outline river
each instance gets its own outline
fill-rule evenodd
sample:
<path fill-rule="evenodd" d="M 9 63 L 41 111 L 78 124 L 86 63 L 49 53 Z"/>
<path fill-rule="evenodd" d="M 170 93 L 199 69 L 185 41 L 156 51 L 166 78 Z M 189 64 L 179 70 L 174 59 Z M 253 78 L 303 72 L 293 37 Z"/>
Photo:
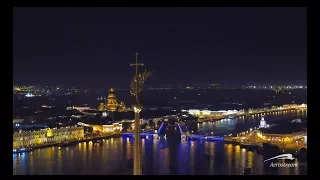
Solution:
<path fill-rule="evenodd" d="M 262 154 L 241 149 L 238 145 L 225 144 L 221 142 L 193 141 L 185 141 L 170 143 L 166 140 L 142 139 L 143 161 L 143 174 L 150 175 L 164 175 L 168 174 L 185 175 L 236 175 L 243 174 L 244 168 L 248 167 L 252 168 L 252 174 L 258 175 L 267 174 L 292 175 L 305 174 L 305 168 L 298 167 L 294 168 L 268 168 L 263 162 L 264 158 Z M 133 139 L 123 138 L 111 138 L 99 143 L 80 143 L 74 146 L 60 148 L 52 147 L 35 150 L 29 153 L 13 154 L 13 174 L 17 175 L 103 175 L 120 174 L 118 175 L 132 174 L 132 166 L 131 162 L 133 149 Z M 238 119 L 231 122 L 227 121 L 222 121 L 214 123 L 205 123 L 198 125 L 198 133 L 218 132 L 225 133 L 236 129 L 236 124 L 248 124 L 248 128 L 260 121 L 258 116 L 247 120 Z M 264 116 L 267 122 L 271 122 L 275 120 L 287 117 L 297 118 L 305 118 L 307 113 L 294 111 L 288 113 L 269 115 Z M 208 155 L 213 157 L 208 159 Z"/>

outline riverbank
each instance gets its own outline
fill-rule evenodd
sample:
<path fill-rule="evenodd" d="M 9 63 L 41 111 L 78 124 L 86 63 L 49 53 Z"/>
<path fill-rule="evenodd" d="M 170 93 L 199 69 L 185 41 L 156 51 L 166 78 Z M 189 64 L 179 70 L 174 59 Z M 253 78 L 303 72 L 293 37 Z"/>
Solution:
<path fill-rule="evenodd" d="M 298 107 L 285 107 L 287 108 L 282 107 L 278 107 L 278 109 L 271 109 L 273 108 L 265 109 L 252 109 L 251 112 L 246 112 L 248 113 L 243 112 L 233 113 L 235 114 L 221 115 L 214 115 L 216 116 L 208 115 L 202 115 L 204 114 L 198 115 L 193 115 L 197 117 L 198 117 L 198 123 L 209 122 L 213 122 L 218 121 L 224 119 L 226 119 L 231 116 L 231 117 L 235 117 L 250 116 L 257 114 L 266 114 L 275 112 L 279 112 L 295 110 L 305 110 L 308 108 L 304 107 L 300 107 L 300 106 Z M 204 116 L 204 118 L 200 118 L 200 116 Z"/>
<path fill-rule="evenodd" d="M 266 149 L 263 147 L 263 143 L 241 143 L 241 142 L 229 139 L 224 139 L 223 143 L 224 142 L 226 144 L 240 145 L 240 147 L 246 149 L 250 151 L 256 150 L 259 153 L 264 153 L 262 152 Z M 305 148 L 306 150 L 306 147 L 292 146 L 290 144 L 288 145 L 281 145 L 275 144 L 271 144 L 269 145 L 275 147 L 279 149 L 279 152 L 284 153 L 298 154 L 301 150 L 301 149 Z"/>
<path fill-rule="evenodd" d="M 31 148 L 32 150 L 44 148 L 55 146 L 67 146 L 83 142 L 95 141 L 100 140 L 112 138 L 121 137 L 121 134 L 111 134 L 113 135 L 108 135 L 96 137 L 86 137 L 82 139 L 67 141 L 58 142 L 42 144 L 38 145 L 24 147 L 14 148 L 15 149 L 29 149 Z"/>
<path fill-rule="evenodd" d="M 252 168 L 252 175 L 263 175 L 264 171 L 260 171 L 265 167 L 263 161 L 270 156 L 265 156 L 255 151 L 241 150 L 237 145 L 226 145 L 222 142 L 192 143 L 185 141 L 180 141 L 176 143 L 168 143 L 165 141 L 144 140 L 142 144 L 144 153 L 143 160 L 143 166 L 144 168 L 143 175 L 164 175 L 168 174 L 181 175 L 227 175 L 233 172 L 232 174 L 243 174 L 243 170 L 250 164 Z M 132 140 L 128 140 L 121 138 L 106 139 L 100 143 L 89 143 L 71 146 L 67 148 L 46 148 L 34 151 L 30 154 L 13 156 L 13 174 L 18 175 L 23 175 L 27 174 L 32 175 L 132 175 L 132 168 L 133 164 L 132 160 L 133 146 Z M 283 171 L 275 172 L 276 175 L 299 174 L 299 168 L 296 173 L 293 167 L 292 170 L 284 172 Z M 228 169 L 214 168 L 212 164 L 216 167 L 225 167 Z M 235 161 L 221 161 L 229 158 Z M 169 157 L 167 153 L 171 153 Z M 214 158 L 206 157 L 209 156 Z"/>

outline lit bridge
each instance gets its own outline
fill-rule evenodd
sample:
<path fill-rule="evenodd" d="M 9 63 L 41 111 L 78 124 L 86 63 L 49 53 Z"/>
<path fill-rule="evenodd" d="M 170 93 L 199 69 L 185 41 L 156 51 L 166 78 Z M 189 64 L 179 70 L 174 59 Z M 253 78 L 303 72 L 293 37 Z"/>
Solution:
<path fill-rule="evenodd" d="M 235 110 L 230 112 L 226 111 L 222 112 L 217 111 L 201 110 L 192 110 L 192 113 L 190 109 L 188 113 L 199 118 L 201 117 L 204 118 L 200 121 L 205 121 L 218 120 L 227 118 L 231 116 L 238 117 L 252 116 L 259 115 L 270 115 L 273 113 L 277 113 L 296 110 L 301 111 L 307 110 L 307 104 L 300 104 L 302 105 L 294 104 L 289 104 L 291 105 L 286 105 L 280 106 L 278 107 L 274 106 L 270 108 L 269 107 L 253 109 L 243 110 L 237 111 Z"/>
<path fill-rule="evenodd" d="M 198 140 L 213 141 L 224 141 L 224 137 L 216 136 L 212 136 L 196 135 L 191 135 L 186 137 L 188 138 L 186 139 L 191 140 Z"/>
<path fill-rule="evenodd" d="M 151 132 L 153 131 L 139 133 L 142 138 L 147 138 L 153 136 L 155 138 L 162 134 L 165 134 L 165 131 L 164 131 L 168 125 L 166 122 L 162 122 L 158 130 L 159 131 Z M 184 141 L 187 137 L 188 136 L 190 136 L 190 133 L 185 123 L 181 123 L 177 122 L 176 124 L 178 128 L 181 135 L 181 137 Z M 134 133 L 122 133 L 122 136 L 125 137 L 134 137 Z"/>
<path fill-rule="evenodd" d="M 185 123 L 181 122 L 177 122 L 176 124 L 179 130 L 181 137 L 182 140 L 196 140 L 215 141 L 224 141 L 224 137 L 216 136 L 197 135 L 193 135 L 189 132 L 188 128 Z M 154 131 L 144 132 L 140 133 L 141 138 L 153 138 L 157 139 L 158 138 L 160 134 L 164 134 L 163 131 L 166 128 L 167 124 L 168 123 L 162 122 L 160 126 L 158 131 L 152 132 Z M 127 137 L 131 138 L 134 137 L 134 133 L 122 133 L 122 137 Z"/>
<path fill-rule="evenodd" d="M 186 138 L 191 135 L 190 134 L 190 133 L 186 124 L 182 122 L 177 122 L 174 124 L 178 126 L 177 127 L 180 133 L 181 137 L 182 140 L 188 139 Z M 168 124 L 164 122 L 162 122 L 159 128 L 158 132 L 159 136 L 163 131 L 163 129 L 165 129 Z"/>
<path fill-rule="evenodd" d="M 154 135 L 158 135 L 156 133 L 152 132 L 143 132 L 145 133 L 140 133 L 140 137 L 143 138 L 145 138 L 154 137 Z M 122 137 L 134 137 L 134 133 L 122 133 Z M 156 137 L 158 136 L 155 136 L 155 138 Z"/>

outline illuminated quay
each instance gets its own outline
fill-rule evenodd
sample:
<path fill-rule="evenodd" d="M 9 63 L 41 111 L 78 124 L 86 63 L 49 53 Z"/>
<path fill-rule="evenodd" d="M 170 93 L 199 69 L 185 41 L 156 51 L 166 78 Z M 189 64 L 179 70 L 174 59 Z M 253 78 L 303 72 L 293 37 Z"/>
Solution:
<path fill-rule="evenodd" d="M 280 125 L 276 125 L 272 124 L 270 125 L 266 123 L 264 115 L 270 115 L 274 114 L 276 115 L 279 113 L 268 110 L 270 111 L 263 111 L 259 110 L 253 110 L 250 112 L 259 112 L 261 116 L 260 125 L 253 127 L 249 128 L 242 132 L 234 132 L 230 134 L 226 135 L 218 136 L 214 136 L 214 133 L 212 132 L 205 135 L 194 134 L 193 131 L 189 132 L 188 128 L 182 128 L 183 126 L 187 126 L 182 123 L 176 123 L 177 127 L 179 127 L 181 136 L 181 140 L 191 140 L 214 141 L 219 141 L 227 143 L 238 144 L 244 146 L 261 146 L 266 143 L 277 146 L 282 149 L 300 150 L 302 148 L 307 148 L 307 130 L 301 122 L 301 119 L 297 119 L 293 120 L 290 124 Z M 286 105 L 279 107 L 272 109 L 281 112 L 302 111 L 306 111 L 307 105 L 304 104 L 300 105 Z M 153 132 L 152 131 L 146 132 L 141 133 L 141 138 L 147 138 L 159 139 L 160 133 L 163 128 L 165 121 L 163 121 L 158 130 Z M 230 116 L 230 112 L 232 112 L 234 116 L 237 111 L 223 111 L 228 113 L 226 114 L 222 114 L 226 117 Z M 134 137 L 132 133 L 125 133 L 122 137 Z M 222 119 L 222 121 L 232 121 L 233 119 L 229 117 L 228 119 Z M 283 126 L 288 127 L 293 125 L 296 128 L 283 128 Z M 293 130 L 288 133 L 288 129 Z M 279 129 L 276 133 L 275 129 Z"/>
<path fill-rule="evenodd" d="M 101 138 L 119 134 L 122 130 L 122 124 L 117 123 L 109 124 L 98 125 L 94 124 L 86 124 L 79 121 L 78 125 L 68 127 L 54 128 L 49 128 L 31 131 L 21 131 L 13 133 L 13 145 L 14 153 L 17 149 L 28 148 L 34 148 L 45 147 L 55 145 L 61 143 L 66 143 L 74 141 L 74 142 L 86 140 L 90 140 L 96 138 Z M 84 127 L 91 127 L 93 130 L 93 132 L 101 132 L 100 136 L 94 137 L 85 137 Z"/>
<path fill-rule="evenodd" d="M 22 131 L 14 133 L 13 136 L 13 148 L 28 147 L 52 143 L 59 143 L 64 141 L 68 141 L 81 139 L 84 138 L 84 128 L 82 127 L 74 126 L 72 127 L 56 128 L 50 129 L 52 128 L 43 129 L 35 131 L 26 131 L 22 132 Z"/>
<path fill-rule="evenodd" d="M 238 117 L 239 116 L 253 116 L 257 114 L 266 115 L 266 114 L 275 113 L 283 111 L 294 110 L 302 110 L 307 109 L 307 104 L 300 104 L 302 105 L 294 104 L 287 104 L 289 105 L 277 106 L 273 106 L 269 108 L 268 107 L 264 108 L 253 109 L 243 110 L 222 110 L 218 111 L 202 110 L 197 109 L 183 110 L 184 112 L 188 112 L 189 114 L 199 118 L 198 121 L 201 122 L 215 120 L 224 119 L 222 118 L 227 118 L 230 116 Z"/>

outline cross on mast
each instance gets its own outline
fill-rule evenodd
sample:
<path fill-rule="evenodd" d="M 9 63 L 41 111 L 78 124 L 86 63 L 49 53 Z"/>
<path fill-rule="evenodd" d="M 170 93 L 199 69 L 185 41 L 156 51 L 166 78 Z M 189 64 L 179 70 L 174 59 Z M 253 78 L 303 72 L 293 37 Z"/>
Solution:
<path fill-rule="evenodd" d="M 135 53 L 136 57 L 136 62 L 135 63 L 131 63 L 130 66 L 135 66 L 136 70 L 136 75 L 138 75 L 138 66 L 144 66 L 144 64 L 142 63 L 138 63 L 138 53 L 137 52 Z"/>
<path fill-rule="evenodd" d="M 138 66 L 144 66 L 144 64 L 142 63 L 138 63 L 138 54 L 137 52 L 135 53 L 136 57 L 136 61 L 135 63 L 131 63 L 130 66 L 132 66 L 130 67 L 135 66 L 136 71 L 135 74 L 135 85 L 134 92 L 135 90 L 134 94 L 136 99 L 136 103 L 139 104 L 138 95 L 138 90 L 139 92 L 138 87 Z"/>
<path fill-rule="evenodd" d="M 134 131 L 134 139 L 135 137 L 134 144 L 134 154 L 133 152 L 134 165 L 133 174 L 136 175 L 142 175 L 142 164 L 141 151 L 140 132 L 140 119 L 139 114 L 142 108 L 140 105 L 138 97 L 139 87 L 139 83 L 141 84 L 144 79 L 140 80 L 138 80 L 145 76 L 138 74 L 138 66 L 142 66 L 145 64 L 141 63 L 138 63 L 138 53 L 136 53 L 136 61 L 135 63 L 131 63 L 130 66 L 135 66 L 136 72 L 132 83 L 131 88 L 135 97 L 136 103 L 133 108 L 134 109 L 135 117 L 134 126 L 135 124 Z"/>

